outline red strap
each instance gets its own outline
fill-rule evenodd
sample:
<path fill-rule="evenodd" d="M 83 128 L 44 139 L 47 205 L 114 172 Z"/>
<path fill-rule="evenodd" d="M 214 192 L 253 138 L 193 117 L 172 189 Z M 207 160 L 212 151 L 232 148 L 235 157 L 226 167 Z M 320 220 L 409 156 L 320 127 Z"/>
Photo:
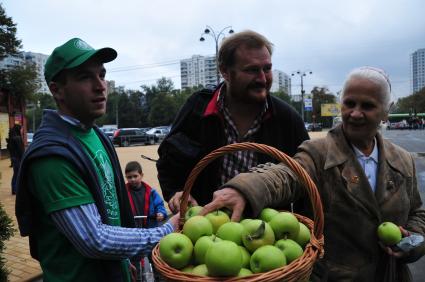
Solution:
<path fill-rule="evenodd" d="M 144 209 L 144 214 L 148 216 L 149 216 L 150 197 L 151 193 L 151 189 L 152 189 L 147 183 L 143 182 L 141 183 L 145 186 Z M 143 220 L 144 224 L 144 226 L 147 226 L 147 218 Z"/>
<path fill-rule="evenodd" d="M 136 211 L 132 195 L 131 196 L 130 187 L 128 183 L 126 184 L 126 188 L 128 195 L 129 200 L 133 215 L 136 215 Z"/>

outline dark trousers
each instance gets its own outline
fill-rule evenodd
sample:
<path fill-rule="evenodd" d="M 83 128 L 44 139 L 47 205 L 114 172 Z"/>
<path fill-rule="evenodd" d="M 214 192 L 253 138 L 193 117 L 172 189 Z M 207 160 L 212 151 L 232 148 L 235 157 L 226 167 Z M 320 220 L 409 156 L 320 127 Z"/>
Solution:
<path fill-rule="evenodd" d="M 12 189 L 12 194 L 16 194 L 17 190 L 17 177 L 20 165 L 21 160 L 17 158 L 11 158 L 13 169 L 13 174 L 11 183 Z"/>

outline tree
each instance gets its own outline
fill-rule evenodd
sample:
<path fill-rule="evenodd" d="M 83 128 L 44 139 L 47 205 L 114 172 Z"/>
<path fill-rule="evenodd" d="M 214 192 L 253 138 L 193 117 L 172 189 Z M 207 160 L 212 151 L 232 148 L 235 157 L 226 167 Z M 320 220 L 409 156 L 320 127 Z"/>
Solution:
<path fill-rule="evenodd" d="M 141 87 L 146 99 L 146 103 L 148 107 L 149 109 L 150 107 L 152 102 L 156 95 L 162 92 L 163 93 L 170 93 L 173 91 L 174 87 L 172 80 L 164 77 L 161 78 L 156 81 L 156 85 L 150 86 L 142 85 Z"/>
<path fill-rule="evenodd" d="M 425 112 L 425 87 L 419 91 L 409 96 L 402 98 L 398 99 L 395 112 L 400 113 L 409 113 L 413 114 L 416 113 L 421 113 Z"/>
<path fill-rule="evenodd" d="M 27 100 L 31 100 L 33 95 L 39 87 L 37 80 L 37 73 L 34 64 L 23 64 L 13 68 L 0 71 L 0 91 L 6 93 L 8 110 L 9 116 L 14 112 L 20 112 L 24 116 L 25 105 Z M 4 8 L 0 5 L 0 60 L 10 55 L 14 56 L 19 54 L 19 50 L 21 47 L 21 41 L 16 38 L 16 25 L 10 17 L 7 17 Z"/>
<path fill-rule="evenodd" d="M 151 106 L 148 117 L 149 124 L 154 125 L 152 126 L 168 125 L 172 123 L 177 113 L 177 109 L 175 101 L 173 97 L 164 92 L 160 92 L 162 93 L 157 94 L 153 100 Z"/>
<path fill-rule="evenodd" d="M 281 99 L 289 104 L 291 104 L 291 98 L 285 91 L 281 90 L 280 90 L 276 92 L 271 92 L 270 94 L 277 97 Z"/>
<path fill-rule="evenodd" d="M 311 93 L 313 97 L 312 101 L 313 105 L 313 110 L 310 115 L 311 115 L 309 119 L 313 121 L 313 114 L 314 116 L 314 122 L 321 123 L 325 126 L 327 127 L 331 127 L 333 117 L 322 117 L 321 112 L 321 104 L 335 103 L 336 99 L 335 95 L 332 94 L 327 87 L 319 87 L 315 86 L 311 92 Z"/>
<path fill-rule="evenodd" d="M 21 47 L 21 41 L 16 38 L 16 25 L 13 21 L 11 17 L 7 17 L 6 13 L 0 2 L 0 60 L 9 55 L 16 55 Z"/>
<path fill-rule="evenodd" d="M 143 90 L 145 97 L 146 109 L 148 113 L 147 118 L 148 124 L 151 126 L 167 125 L 172 122 L 177 112 L 177 105 L 176 101 L 181 98 L 179 90 L 174 90 L 174 85 L 171 79 L 163 77 L 156 81 L 156 85 L 149 86 L 143 85 L 141 86 Z"/>
<path fill-rule="evenodd" d="M 0 87 L 4 89 L 17 100 L 21 100 L 23 102 L 27 100 L 34 100 L 34 95 L 40 86 L 37 80 L 37 74 L 35 65 L 30 63 L 26 63 L 7 70 L 1 70 L 0 73 L 1 80 L 0 83 Z"/>

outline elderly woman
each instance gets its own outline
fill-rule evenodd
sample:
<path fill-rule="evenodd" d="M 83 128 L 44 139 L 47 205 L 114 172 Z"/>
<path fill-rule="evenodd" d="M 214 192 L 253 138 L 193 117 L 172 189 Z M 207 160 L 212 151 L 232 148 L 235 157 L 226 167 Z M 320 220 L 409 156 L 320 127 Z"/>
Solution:
<path fill-rule="evenodd" d="M 300 146 L 294 158 L 302 165 L 317 185 L 323 203 L 324 215 L 325 256 L 317 265 L 322 271 L 322 281 L 410 281 L 411 277 L 406 263 L 413 262 L 425 253 L 423 245 L 407 253 L 382 247 L 377 236 L 377 228 L 383 221 L 390 221 L 400 226 L 403 236 L 407 236 L 411 231 L 425 235 L 425 211 L 421 209 L 422 203 L 418 192 L 414 160 L 408 152 L 384 139 L 377 130 L 381 120 L 385 120 L 389 111 L 391 86 L 387 76 L 382 70 L 370 67 L 362 67 L 352 71 L 348 76 L 343 87 L 341 112 L 343 123 L 329 131 L 325 138 L 306 141 Z M 237 176 L 224 185 L 222 189 L 214 193 L 214 201 L 204 207 L 203 213 L 225 206 L 233 210 L 232 220 L 238 220 L 243 210 L 251 212 L 250 216 L 257 216 L 263 207 L 279 207 L 301 197 L 306 197 L 294 173 L 284 164 L 268 164 L 253 169 L 253 173 L 244 173 Z"/>

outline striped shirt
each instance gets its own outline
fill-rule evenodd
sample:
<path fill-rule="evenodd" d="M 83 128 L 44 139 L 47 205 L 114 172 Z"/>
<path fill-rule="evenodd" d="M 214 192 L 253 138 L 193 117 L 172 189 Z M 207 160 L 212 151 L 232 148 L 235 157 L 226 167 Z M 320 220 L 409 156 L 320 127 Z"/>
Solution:
<path fill-rule="evenodd" d="M 268 108 L 268 104 L 266 100 L 263 110 L 257 115 L 250 128 L 244 136 L 240 136 L 238 131 L 225 102 L 225 96 L 221 87 L 217 103 L 220 112 L 224 118 L 224 130 L 226 141 L 226 145 L 241 142 L 254 142 L 254 134 L 260 130 L 263 117 Z M 247 150 L 248 151 L 239 151 L 224 155 L 224 157 L 221 169 L 221 185 L 225 183 L 230 179 L 242 172 L 246 172 L 252 167 L 258 165 L 258 159 L 255 152 Z"/>
<path fill-rule="evenodd" d="M 138 255 L 144 255 L 149 253 L 162 237 L 174 231 L 173 225 L 167 222 L 160 227 L 147 229 L 139 228 L 128 228 L 117 226 L 113 226 L 102 223 L 100 215 L 95 204 L 87 204 L 52 212 L 51 216 L 57 228 L 61 231 L 80 253 L 87 257 L 93 258 L 114 259 L 120 259 L 129 258 Z"/>

